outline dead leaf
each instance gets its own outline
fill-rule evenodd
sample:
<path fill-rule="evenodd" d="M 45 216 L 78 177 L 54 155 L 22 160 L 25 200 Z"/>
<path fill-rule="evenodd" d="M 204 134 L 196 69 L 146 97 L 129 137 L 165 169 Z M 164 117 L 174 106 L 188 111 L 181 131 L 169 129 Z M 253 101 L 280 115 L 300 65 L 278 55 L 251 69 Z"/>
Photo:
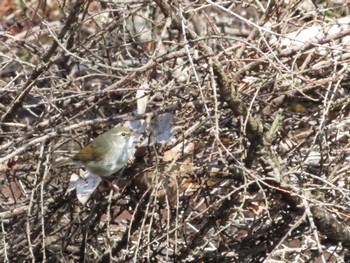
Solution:
<path fill-rule="evenodd" d="M 78 200 L 84 205 L 88 200 L 92 194 L 99 185 L 101 181 L 102 180 L 100 176 L 93 174 L 89 172 L 85 172 L 80 176 L 74 173 L 72 174 L 68 188 L 66 192 L 66 194 L 76 189 L 76 192 Z"/>
<path fill-rule="evenodd" d="M 191 142 L 185 141 L 185 142 L 180 143 L 171 149 L 165 152 L 164 153 L 163 157 L 163 161 L 166 162 L 174 160 L 178 158 L 182 155 L 194 154 L 193 153 L 195 146 L 195 144 Z"/>

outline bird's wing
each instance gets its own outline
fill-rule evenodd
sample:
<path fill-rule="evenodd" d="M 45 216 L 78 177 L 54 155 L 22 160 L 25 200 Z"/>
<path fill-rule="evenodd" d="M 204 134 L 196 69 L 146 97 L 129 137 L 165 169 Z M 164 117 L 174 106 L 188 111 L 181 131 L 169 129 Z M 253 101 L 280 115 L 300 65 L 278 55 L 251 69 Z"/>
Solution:
<path fill-rule="evenodd" d="M 89 145 L 79 151 L 79 153 L 73 157 L 73 160 L 76 161 L 84 162 L 93 161 L 99 161 L 103 159 L 105 154 L 106 154 L 106 149 L 105 149 L 102 147 L 97 147 L 94 145 Z"/>

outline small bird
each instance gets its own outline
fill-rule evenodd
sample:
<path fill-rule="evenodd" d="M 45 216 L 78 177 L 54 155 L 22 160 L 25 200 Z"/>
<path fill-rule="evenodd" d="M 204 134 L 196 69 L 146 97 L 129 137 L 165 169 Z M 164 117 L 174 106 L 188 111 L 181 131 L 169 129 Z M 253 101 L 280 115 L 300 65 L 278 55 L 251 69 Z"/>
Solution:
<path fill-rule="evenodd" d="M 127 166 L 129 160 L 133 158 L 134 148 L 133 143 L 136 132 L 129 128 L 123 127 L 115 127 L 100 135 L 91 143 L 77 153 L 71 160 L 79 165 L 83 165 L 89 172 L 102 177 L 110 176 L 123 168 Z"/>

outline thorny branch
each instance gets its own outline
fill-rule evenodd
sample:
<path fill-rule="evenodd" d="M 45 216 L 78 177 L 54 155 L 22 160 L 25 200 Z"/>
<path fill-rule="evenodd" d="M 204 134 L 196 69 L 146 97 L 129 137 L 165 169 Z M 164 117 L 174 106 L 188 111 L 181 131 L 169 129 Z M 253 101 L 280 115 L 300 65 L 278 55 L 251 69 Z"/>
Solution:
<path fill-rule="evenodd" d="M 175 261 L 198 262 L 231 262 L 296 261 L 303 257 L 307 262 L 346 259 L 350 243 L 347 222 L 350 218 L 349 197 L 349 102 L 348 41 L 350 20 L 347 16 L 348 4 L 334 4 L 330 7 L 312 5 L 306 6 L 300 1 L 270 1 L 268 7 L 261 1 L 239 1 L 220 3 L 209 1 L 122 1 L 104 2 L 80 1 L 36 6 L 36 2 L 17 7 L 30 23 L 19 32 L 13 31 L 19 16 L 4 13 L 5 26 L 0 36 L 3 45 L 0 49 L 0 101 L 1 121 L 0 144 L 1 260 L 5 262 L 34 261 L 69 261 L 168 262 Z M 78 202 L 75 192 L 65 193 L 72 174 L 81 172 L 74 164 L 55 168 L 55 161 L 70 156 L 101 133 L 116 125 L 124 125 L 125 121 L 153 122 L 165 113 L 171 113 L 174 118 L 172 135 L 169 141 L 138 148 L 135 162 L 120 175 L 111 176 L 121 192 L 111 194 L 109 183 L 101 183 L 84 207 Z M 145 113 L 134 113 L 138 103 L 136 92 L 143 89 L 147 102 Z M 149 138 L 155 130 L 147 130 Z"/>

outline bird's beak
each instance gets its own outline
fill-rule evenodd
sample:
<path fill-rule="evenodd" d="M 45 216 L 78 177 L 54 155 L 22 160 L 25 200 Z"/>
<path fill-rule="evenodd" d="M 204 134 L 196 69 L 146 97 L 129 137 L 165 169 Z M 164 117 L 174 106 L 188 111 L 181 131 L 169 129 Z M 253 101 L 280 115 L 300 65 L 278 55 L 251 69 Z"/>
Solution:
<path fill-rule="evenodd" d="M 146 133 L 145 132 L 141 132 L 141 131 L 134 130 L 132 134 L 132 136 L 142 135 Z"/>

